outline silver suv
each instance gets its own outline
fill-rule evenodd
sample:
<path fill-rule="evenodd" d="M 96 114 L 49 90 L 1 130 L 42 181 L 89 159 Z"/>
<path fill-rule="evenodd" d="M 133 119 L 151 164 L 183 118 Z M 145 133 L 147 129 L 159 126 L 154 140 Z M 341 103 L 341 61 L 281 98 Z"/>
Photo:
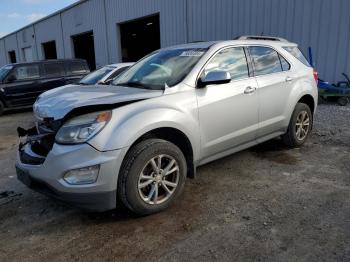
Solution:
<path fill-rule="evenodd" d="M 16 166 L 18 178 L 29 187 L 88 210 L 101 211 L 115 208 L 119 201 L 137 214 L 144 215 L 158 212 L 168 207 L 183 191 L 186 177 L 194 177 L 198 166 L 279 136 L 289 146 L 301 146 L 310 134 L 317 103 L 317 76 L 295 44 L 282 39 L 274 38 L 243 37 L 239 40 L 195 43 L 162 49 L 148 55 L 125 72 L 109 86 L 87 86 L 71 85 L 46 92 L 39 97 L 34 106 L 34 112 L 37 119 L 36 126 L 28 130 L 17 128 L 22 141 L 19 147 Z"/>

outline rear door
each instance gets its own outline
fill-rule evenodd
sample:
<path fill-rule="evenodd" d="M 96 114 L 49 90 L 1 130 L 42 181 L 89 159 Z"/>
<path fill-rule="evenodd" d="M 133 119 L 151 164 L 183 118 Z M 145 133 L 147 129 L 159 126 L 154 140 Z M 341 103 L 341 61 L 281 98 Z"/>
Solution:
<path fill-rule="evenodd" d="M 36 63 L 32 64 L 17 65 L 12 71 L 6 78 L 3 87 L 3 93 L 6 99 L 9 106 L 13 107 L 30 105 L 34 103 L 37 97 L 41 92 L 41 74 L 40 65 Z"/>
<path fill-rule="evenodd" d="M 65 85 L 65 78 L 66 74 L 63 62 L 46 62 L 44 63 L 43 64 L 43 70 L 45 75 L 42 81 L 42 90 L 40 91 L 44 92 L 51 89 Z"/>
<path fill-rule="evenodd" d="M 206 158 L 225 151 L 232 148 L 251 142 L 255 143 L 256 134 L 258 126 L 258 98 L 256 90 L 257 85 L 255 78 L 250 76 L 245 50 L 243 47 L 230 47 L 221 50 L 213 57 L 205 67 L 201 76 L 211 71 L 226 71 L 230 73 L 231 77 L 231 82 L 226 84 L 214 85 L 209 85 L 204 88 L 196 89 L 199 115 L 199 120 L 201 128 L 202 158 Z"/>
<path fill-rule="evenodd" d="M 288 101 L 294 80 L 294 77 L 291 70 L 291 64 L 281 55 L 277 51 L 270 47 L 262 46 L 251 46 L 249 50 L 253 64 L 255 77 L 258 84 L 259 104 L 259 129 L 257 134 L 257 138 L 284 131 L 285 127 L 283 126 L 285 122 L 286 116 L 285 112 Z"/>

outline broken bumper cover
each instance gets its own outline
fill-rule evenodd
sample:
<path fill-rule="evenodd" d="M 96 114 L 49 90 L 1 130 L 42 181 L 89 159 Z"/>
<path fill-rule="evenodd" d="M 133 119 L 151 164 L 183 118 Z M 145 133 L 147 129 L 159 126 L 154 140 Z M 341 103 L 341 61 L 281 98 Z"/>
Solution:
<path fill-rule="evenodd" d="M 16 166 L 17 175 L 18 179 L 29 187 L 44 194 L 69 203 L 75 206 L 91 211 L 104 211 L 116 208 L 116 193 L 118 173 L 121 165 L 121 155 L 124 150 L 117 150 L 105 152 L 98 151 L 88 144 L 72 145 L 62 145 L 54 144 L 52 149 L 49 153 L 46 158 L 42 159 L 37 155 L 31 151 L 31 145 L 27 144 L 18 151 Z M 72 185 L 67 183 L 63 178 L 66 173 L 71 170 L 93 166 L 100 165 L 99 173 L 96 182 L 90 184 L 80 185 Z M 31 162 L 34 158 L 35 162 Z"/>

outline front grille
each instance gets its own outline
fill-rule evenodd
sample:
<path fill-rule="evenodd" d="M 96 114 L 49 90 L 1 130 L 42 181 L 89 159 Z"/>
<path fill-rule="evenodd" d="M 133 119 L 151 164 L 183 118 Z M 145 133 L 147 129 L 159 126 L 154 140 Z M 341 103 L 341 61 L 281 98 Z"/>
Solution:
<path fill-rule="evenodd" d="M 32 156 L 28 154 L 23 150 L 20 150 L 20 158 L 22 163 L 30 165 L 40 165 L 44 163 L 45 159 L 46 158 L 41 158 Z"/>
<path fill-rule="evenodd" d="M 32 142 L 31 143 L 31 150 L 36 154 L 41 156 L 46 157 L 51 150 L 54 144 L 55 139 L 55 135 L 48 135 L 36 141 Z"/>

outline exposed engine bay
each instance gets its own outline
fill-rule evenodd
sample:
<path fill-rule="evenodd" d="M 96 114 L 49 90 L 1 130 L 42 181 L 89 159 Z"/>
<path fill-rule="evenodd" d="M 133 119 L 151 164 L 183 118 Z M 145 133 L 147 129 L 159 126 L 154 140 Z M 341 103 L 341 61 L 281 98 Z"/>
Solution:
<path fill-rule="evenodd" d="M 22 162 L 26 164 L 38 165 L 43 163 L 46 157 L 51 150 L 54 144 L 55 140 L 55 136 L 57 132 L 62 124 L 62 121 L 55 121 L 48 118 L 38 122 L 36 126 L 26 129 L 19 127 L 17 128 L 17 132 L 20 139 L 19 150 L 20 157 Z"/>
<path fill-rule="evenodd" d="M 34 165 L 39 165 L 44 163 L 45 159 L 53 147 L 55 142 L 56 135 L 64 124 L 71 119 L 78 116 L 102 110 L 112 110 L 116 108 L 147 99 L 163 95 L 163 90 L 147 90 L 136 88 L 128 88 L 116 86 L 101 89 L 94 86 L 67 86 L 46 92 L 39 97 L 33 107 L 34 113 L 38 121 L 34 127 L 26 129 L 20 127 L 16 128 L 20 139 L 19 152 L 21 161 L 25 164 Z"/>
<path fill-rule="evenodd" d="M 56 120 L 53 118 L 48 117 L 43 119 L 36 122 L 36 126 L 26 129 L 19 127 L 17 129 L 18 136 L 20 139 L 19 148 L 19 152 L 21 160 L 24 164 L 37 165 L 43 164 L 47 156 L 53 147 L 55 141 L 55 137 L 57 133 L 64 123 L 70 119 L 85 114 L 105 109 L 114 109 L 120 107 L 143 100 L 142 98 L 137 100 L 129 101 L 112 104 L 105 104 L 95 105 L 80 107 L 76 108 L 71 111 L 61 119 Z"/>

